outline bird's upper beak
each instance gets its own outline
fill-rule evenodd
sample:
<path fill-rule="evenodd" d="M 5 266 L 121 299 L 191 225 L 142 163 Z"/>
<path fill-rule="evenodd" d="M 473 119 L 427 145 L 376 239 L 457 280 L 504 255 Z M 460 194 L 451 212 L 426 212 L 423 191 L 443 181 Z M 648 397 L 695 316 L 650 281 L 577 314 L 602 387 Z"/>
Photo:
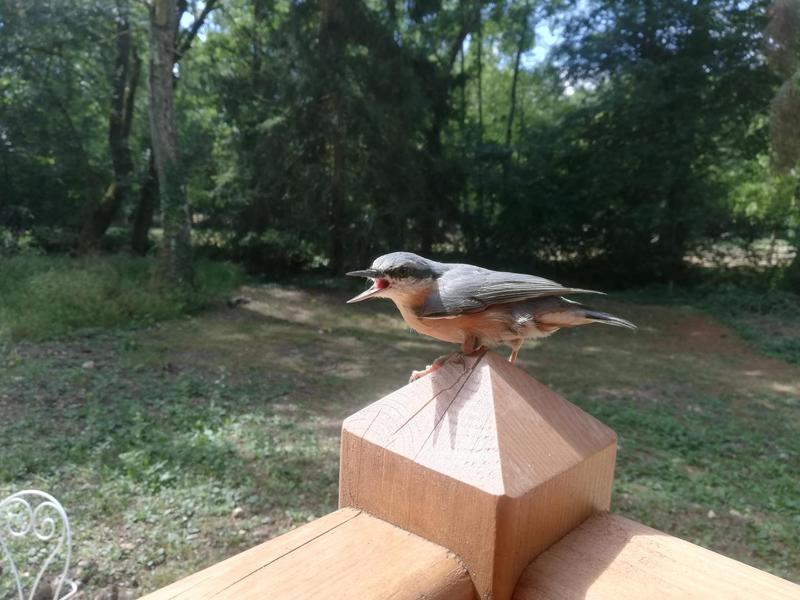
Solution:
<path fill-rule="evenodd" d="M 355 271 L 346 273 L 347 276 L 360 277 L 364 277 L 373 279 L 373 283 L 371 287 L 346 302 L 348 303 L 353 303 L 365 300 L 385 288 L 385 285 L 381 285 L 380 281 L 386 281 L 381 279 L 382 273 L 375 269 L 367 269 L 365 270 Z"/>

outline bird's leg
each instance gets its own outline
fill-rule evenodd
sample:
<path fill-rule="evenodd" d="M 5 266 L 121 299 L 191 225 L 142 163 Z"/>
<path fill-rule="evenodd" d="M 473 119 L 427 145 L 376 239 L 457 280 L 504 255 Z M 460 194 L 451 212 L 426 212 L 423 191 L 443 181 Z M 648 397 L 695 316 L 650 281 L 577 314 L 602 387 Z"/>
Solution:
<path fill-rule="evenodd" d="M 441 356 L 434 360 L 432 364 L 427 366 L 424 370 L 413 370 L 409 379 L 409 383 L 413 382 L 420 378 L 432 373 L 439 369 L 450 359 L 459 354 L 457 353 L 450 354 Z"/>
<path fill-rule="evenodd" d="M 511 346 L 512 347 L 512 351 L 508 359 L 511 364 L 515 364 L 520 348 L 522 344 L 522 340 L 513 342 Z"/>
<path fill-rule="evenodd" d="M 457 360 L 462 363 L 465 356 L 476 356 L 487 349 L 481 344 L 478 336 L 470 335 L 463 342 L 460 351 L 438 357 L 432 364 L 427 366 L 424 370 L 413 371 L 409 379 L 409 383 L 434 372 L 440 368 L 451 359 Z"/>
<path fill-rule="evenodd" d="M 466 356 L 472 356 L 483 350 L 484 350 L 484 346 L 480 343 L 480 339 L 474 335 L 469 335 L 462 344 L 461 349 L 461 353 Z"/>

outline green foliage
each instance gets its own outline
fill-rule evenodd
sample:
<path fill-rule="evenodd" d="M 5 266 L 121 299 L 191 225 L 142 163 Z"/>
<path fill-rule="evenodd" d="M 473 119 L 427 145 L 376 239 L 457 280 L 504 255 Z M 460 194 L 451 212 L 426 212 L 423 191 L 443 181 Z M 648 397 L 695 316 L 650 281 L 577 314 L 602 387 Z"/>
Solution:
<path fill-rule="evenodd" d="M 36 239 L 32 233 L 28 231 L 15 231 L 9 228 L 0 227 L 0 258 L 9 257 L 19 255 L 35 255 L 41 253 L 41 249 L 38 244 Z"/>
<path fill-rule="evenodd" d="M 59 336 L 78 330 L 136 326 L 176 317 L 200 307 L 228 292 L 241 282 L 240 270 L 230 264 L 207 262 L 198 265 L 196 288 L 189 290 L 176 291 L 160 287 L 154 277 L 154 266 L 151 260 L 122 257 L 98 259 L 78 259 L 23 255 L 0 261 L 0 336 L 41 339 Z"/>
<path fill-rule="evenodd" d="M 0 227 L 29 228 L 34 225 L 55 225 L 75 229 L 81 225 L 82 209 L 101 198 L 109 181 L 106 175 L 110 166 L 107 142 L 107 112 L 112 51 L 114 30 L 113 3 L 96 1 L 70 0 L 56 4 L 43 0 L 10 0 L 0 4 L 0 21 L 4 32 L 0 41 L 0 188 Z"/>
<path fill-rule="evenodd" d="M 607 0 L 535 3 L 524 0 L 442 3 L 231 0 L 213 12 L 177 69 L 176 106 L 181 163 L 173 175 L 185 187 L 203 255 L 240 261 L 251 271 L 277 275 L 324 268 L 331 272 L 365 264 L 379 253 L 400 248 L 551 271 L 580 269 L 607 282 L 681 280 L 689 260 L 726 246 L 746 253 L 766 239 L 797 247 L 799 215 L 797 173 L 770 174 L 769 128 L 779 155 L 775 134 L 794 130 L 793 76 L 797 63 L 796 0 L 779 0 L 768 14 L 767 0 L 710 2 Z M 0 47 L 0 226 L 33 233 L 48 252 L 73 245 L 88 207 L 96 206 L 110 180 L 107 122 L 113 66 L 114 7 L 107 3 L 70 0 L 56 13 L 48 3 L 12 1 L 0 8 L 5 31 Z M 131 137 L 134 177 L 130 197 L 137 200 L 147 165 L 144 105 L 136 109 Z M 98 246 L 118 249 L 129 231 L 136 206 L 127 205 L 114 217 L 113 226 L 122 236 Z M 134 2 L 131 17 L 134 44 L 142 56 L 147 11 Z M 559 32 L 546 61 L 533 60 L 532 52 L 543 50 L 537 36 L 547 25 Z M 778 136 L 791 151 L 797 136 Z M 188 2 L 187 11 L 199 14 L 202 2 Z"/>
<path fill-rule="evenodd" d="M 224 150 L 231 165 L 217 191 L 213 209 L 216 222 L 235 231 L 234 247 L 254 266 L 273 272 L 274 258 L 259 264 L 252 250 L 265 231 L 281 229 L 302 240 L 311 255 L 325 254 L 332 270 L 341 270 L 344 257 L 368 257 L 377 247 L 419 245 L 420 241 L 412 239 L 424 194 L 422 174 L 426 167 L 424 150 L 420 147 L 431 102 L 423 78 L 428 69 L 434 78 L 438 70 L 412 48 L 401 47 L 392 40 L 390 28 L 359 2 L 347 2 L 333 9 L 324 2 L 290 4 L 285 13 L 268 14 L 235 6 L 229 12 L 222 31 L 210 36 L 202 54 L 192 58 L 193 64 L 213 60 L 218 74 L 209 79 L 233 125 L 222 131 L 231 136 Z M 289 266 L 298 260 L 291 249 L 284 257 Z"/>
<path fill-rule="evenodd" d="M 539 203 L 545 216 L 540 226 L 556 225 L 553 242 L 572 249 L 611 276 L 626 279 L 672 278 L 682 270 L 684 257 L 700 240 L 719 237 L 730 224 L 729 190 L 717 175 L 716 166 L 735 157 L 753 157 L 753 152 L 767 149 L 764 127 L 751 126 L 762 111 L 774 82 L 766 68 L 753 62 L 752 51 L 764 26 L 763 5 L 740 11 L 732 1 L 688 3 L 679 0 L 661 2 L 656 11 L 637 2 L 614 0 L 588 3 L 586 12 L 568 21 L 561 61 L 571 85 L 582 90 L 561 119 L 544 122 L 543 136 L 531 137 L 526 153 L 548 186 L 532 201 L 521 201 L 531 220 L 508 217 L 518 223 L 530 223 Z"/>
<path fill-rule="evenodd" d="M 771 140 L 777 166 L 784 170 L 790 170 L 800 163 L 800 94 L 800 3 L 796 0 L 774 0 L 770 8 L 768 25 L 766 29 L 766 54 L 770 64 L 783 81 L 772 101 L 770 110 Z"/>
<path fill-rule="evenodd" d="M 313 266 L 318 256 L 314 252 L 314 246 L 296 234 L 270 229 L 258 233 L 254 232 L 246 233 L 236 241 L 236 252 L 239 258 L 247 265 L 258 265 L 258 269 L 274 274 L 291 275 Z"/>
<path fill-rule="evenodd" d="M 796 0 L 775 0 L 770 8 L 769 21 L 766 32 L 766 52 L 768 60 L 775 71 L 783 80 L 772 101 L 770 108 L 770 124 L 771 142 L 775 164 L 779 170 L 793 174 L 795 181 L 800 167 L 800 85 L 800 2 Z M 800 218 L 795 218 L 795 246 L 797 251 L 793 261 L 787 270 L 783 286 L 800 294 Z M 800 184 L 795 183 L 794 197 L 796 205 L 800 206 Z"/>

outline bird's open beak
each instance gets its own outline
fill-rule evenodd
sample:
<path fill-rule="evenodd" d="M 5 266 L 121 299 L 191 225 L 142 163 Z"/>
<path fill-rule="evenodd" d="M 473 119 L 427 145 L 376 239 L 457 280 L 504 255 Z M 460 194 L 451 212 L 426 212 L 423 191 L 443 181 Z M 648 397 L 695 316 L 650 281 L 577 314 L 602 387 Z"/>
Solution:
<path fill-rule="evenodd" d="M 385 282 L 381 277 L 382 274 L 377 270 L 373 269 L 366 269 L 368 270 L 355 271 L 346 273 L 347 276 L 371 278 L 373 282 L 372 286 L 363 292 L 347 301 L 347 303 L 353 303 L 365 300 L 372 296 L 386 287 L 384 283 L 382 286 L 381 282 Z"/>

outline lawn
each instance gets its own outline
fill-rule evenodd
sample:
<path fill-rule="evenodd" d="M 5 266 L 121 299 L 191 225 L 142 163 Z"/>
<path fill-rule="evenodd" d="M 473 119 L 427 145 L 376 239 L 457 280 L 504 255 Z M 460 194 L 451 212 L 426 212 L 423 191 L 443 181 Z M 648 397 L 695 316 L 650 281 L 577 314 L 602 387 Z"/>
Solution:
<path fill-rule="evenodd" d="M 194 315 L 131 328 L 100 328 L 38 342 L 7 335 L 0 344 L 0 497 L 27 486 L 50 490 L 68 508 L 75 533 L 75 568 L 89 596 L 114 584 L 134 597 L 336 508 L 339 428 L 343 417 L 405 383 L 411 370 L 448 351 L 448 347 L 408 332 L 389 303 L 344 304 L 349 291 L 314 286 L 248 285 L 237 292 L 253 301 L 233 309 L 221 301 Z M 768 356 L 703 310 L 676 302 L 654 303 L 652 295 L 630 295 L 598 305 L 640 324 L 638 333 L 598 325 L 559 333 L 540 344 L 524 347 L 518 365 L 615 429 L 620 439 L 613 510 L 789 579 L 800 582 L 800 367 Z M 774 326 L 765 313 L 750 328 Z"/>

